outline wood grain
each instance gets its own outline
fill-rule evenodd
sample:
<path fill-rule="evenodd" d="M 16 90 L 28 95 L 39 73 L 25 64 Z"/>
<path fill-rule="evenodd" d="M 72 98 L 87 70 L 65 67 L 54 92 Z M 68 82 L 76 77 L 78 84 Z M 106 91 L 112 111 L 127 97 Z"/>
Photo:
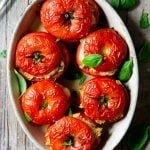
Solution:
<path fill-rule="evenodd" d="M 39 150 L 32 143 L 24 133 L 22 129 L 18 123 L 15 116 L 10 103 L 7 87 L 6 74 L 7 74 L 6 69 L 6 58 L 0 58 L 0 150 Z M 5 6 L 0 13 L 0 51 L 4 49 L 8 50 L 12 34 L 15 28 L 17 22 L 22 14 L 26 8 L 33 0 L 9 0 Z M 150 124 L 150 116 L 149 118 L 150 110 L 150 96 L 150 91 L 149 93 L 150 85 L 150 63 L 140 63 L 139 66 L 140 78 L 140 82 L 139 97 L 136 112 L 134 118 L 132 122 L 131 127 L 137 124 L 145 123 L 146 124 Z M 130 32 L 132 38 L 135 44 L 136 49 L 138 50 L 146 39 L 150 41 L 150 28 L 145 30 L 140 29 L 139 24 L 139 19 L 141 15 L 142 9 L 146 10 L 150 13 L 150 0 L 140 0 L 138 5 L 132 10 L 127 12 L 123 11 L 119 13 L 123 19 L 127 26 Z M 126 149 L 125 143 L 123 139 L 116 149 L 121 150 Z M 149 143 L 146 149 L 148 150 L 150 149 L 150 145 Z"/>

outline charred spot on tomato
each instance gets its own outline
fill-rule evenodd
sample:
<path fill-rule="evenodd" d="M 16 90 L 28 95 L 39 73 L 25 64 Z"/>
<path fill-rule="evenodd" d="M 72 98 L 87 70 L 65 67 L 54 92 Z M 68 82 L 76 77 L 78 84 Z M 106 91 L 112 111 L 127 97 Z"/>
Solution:
<path fill-rule="evenodd" d="M 74 138 L 71 134 L 70 136 L 68 136 L 66 140 L 61 143 L 67 147 L 75 145 L 74 144 Z"/>
<path fill-rule="evenodd" d="M 36 64 L 40 62 L 42 62 L 42 61 L 45 56 L 41 54 L 42 53 L 38 50 L 36 51 L 34 51 L 32 55 L 28 56 L 24 56 L 27 58 L 31 58 L 32 59 L 34 64 Z"/>
<path fill-rule="evenodd" d="M 48 102 L 47 101 L 43 101 L 42 105 L 39 106 L 39 109 L 42 110 L 43 110 L 48 107 Z"/>

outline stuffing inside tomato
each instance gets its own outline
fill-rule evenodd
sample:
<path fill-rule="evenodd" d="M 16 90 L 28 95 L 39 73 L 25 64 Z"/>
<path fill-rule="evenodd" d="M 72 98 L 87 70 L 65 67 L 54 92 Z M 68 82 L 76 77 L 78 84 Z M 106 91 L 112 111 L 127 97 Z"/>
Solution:
<path fill-rule="evenodd" d="M 91 28 L 92 28 L 98 23 L 98 19 L 99 13 L 97 4 L 92 0 L 62 0 L 48 0 L 43 3 L 40 13 L 41 15 L 41 21 L 46 30 L 54 36 L 66 41 L 76 41 L 85 36 L 90 32 Z"/>
<path fill-rule="evenodd" d="M 54 124 L 50 126 L 49 127 L 47 131 L 45 136 L 46 138 L 46 143 L 51 149 L 56 150 L 90 150 L 94 141 L 94 136 L 92 131 L 90 127 L 85 123 L 79 119 L 72 117 L 63 117 Z"/>
<path fill-rule="evenodd" d="M 76 61 L 80 69 L 86 73 L 91 75 L 98 76 L 110 76 L 115 74 L 119 67 L 125 59 L 127 55 L 128 50 L 127 45 L 120 35 L 114 30 L 112 29 L 100 29 L 90 34 L 85 38 L 81 40 L 81 42 L 78 47 L 76 57 Z"/>
<path fill-rule="evenodd" d="M 70 93 L 68 89 L 61 86 L 51 81 L 43 81 L 45 80 L 38 82 L 31 85 L 26 91 L 23 95 L 21 99 L 21 103 L 24 113 L 28 115 L 33 123 L 41 125 L 46 124 L 51 124 L 55 122 L 57 120 L 64 116 L 64 114 L 68 108 L 70 102 L 69 97 L 70 97 Z"/>
<path fill-rule="evenodd" d="M 120 81 L 113 79 L 105 77 L 98 77 L 93 79 L 92 79 L 85 83 L 82 87 L 80 91 L 80 98 L 81 104 L 83 107 L 87 116 L 94 120 L 98 123 L 111 122 L 117 121 L 118 120 L 124 116 L 126 111 L 127 111 L 128 101 L 129 103 L 129 97 L 126 88 L 122 85 Z"/>
<path fill-rule="evenodd" d="M 69 60 L 68 52 L 66 48 L 61 43 L 61 45 L 57 43 L 55 38 L 49 34 L 44 32 L 36 32 L 25 35 L 21 40 L 20 40 L 17 46 L 16 53 L 16 67 L 17 69 L 26 79 L 34 81 L 39 81 L 45 79 L 55 79 L 59 77 L 64 71 L 66 66 L 67 66 Z"/>

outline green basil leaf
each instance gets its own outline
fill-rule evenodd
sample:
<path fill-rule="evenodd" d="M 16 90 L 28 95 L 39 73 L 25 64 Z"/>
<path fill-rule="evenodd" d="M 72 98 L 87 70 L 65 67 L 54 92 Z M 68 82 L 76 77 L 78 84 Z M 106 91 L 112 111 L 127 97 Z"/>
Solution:
<path fill-rule="evenodd" d="M 134 7 L 137 2 L 137 0 L 120 0 L 120 5 L 121 9 L 130 9 Z"/>
<path fill-rule="evenodd" d="M 121 9 L 125 10 L 133 8 L 136 4 L 137 2 L 137 0 L 111 0 L 111 5 L 116 9 Z"/>
<path fill-rule="evenodd" d="M 146 41 L 148 42 L 145 42 L 143 46 L 140 50 L 138 54 L 138 60 L 141 61 L 150 61 L 150 41 Z"/>
<path fill-rule="evenodd" d="M 18 81 L 20 93 L 22 94 L 26 91 L 27 87 L 27 83 L 23 76 L 15 70 L 14 71 Z"/>
<path fill-rule="evenodd" d="M 33 121 L 32 120 L 32 119 L 25 111 L 24 114 L 24 118 L 29 122 Z"/>
<path fill-rule="evenodd" d="M 69 136 L 67 140 L 66 138 L 66 141 L 63 141 L 62 144 L 67 147 L 70 146 L 74 145 L 74 137 L 73 136 Z"/>
<path fill-rule="evenodd" d="M 142 14 L 140 20 L 140 26 L 142 29 L 146 29 L 146 28 L 150 27 L 150 24 L 148 16 L 149 15 L 146 11 L 145 13 L 143 9 Z"/>
<path fill-rule="evenodd" d="M 68 111 L 68 116 L 72 116 L 73 114 L 72 109 L 70 107 Z"/>
<path fill-rule="evenodd" d="M 2 58 L 6 58 L 7 54 L 7 51 L 6 50 L 2 50 L 1 52 L 0 50 L 0 57 Z"/>
<path fill-rule="evenodd" d="M 143 125 L 139 125 L 132 128 L 132 129 L 128 131 L 127 136 L 127 145 L 129 150 L 142 150 L 142 149 L 145 145 L 147 142 L 149 138 L 149 132 L 150 126 Z"/>
<path fill-rule="evenodd" d="M 87 79 L 86 75 L 82 73 L 82 75 L 79 81 L 79 85 L 82 85 L 85 81 Z"/>
<path fill-rule="evenodd" d="M 123 64 L 121 69 L 118 75 L 118 79 L 121 81 L 127 82 L 130 78 L 132 74 L 133 70 L 133 59 L 131 59 L 126 61 L 125 60 L 124 64 Z"/>
<path fill-rule="evenodd" d="M 117 9 L 119 7 L 120 1 L 121 0 L 111 0 L 111 5 L 115 8 Z"/>
<path fill-rule="evenodd" d="M 91 55 L 87 55 L 82 61 L 83 64 L 88 67 L 93 67 L 91 68 L 99 66 L 102 62 L 103 58 L 102 55 L 96 54 L 89 54 Z"/>

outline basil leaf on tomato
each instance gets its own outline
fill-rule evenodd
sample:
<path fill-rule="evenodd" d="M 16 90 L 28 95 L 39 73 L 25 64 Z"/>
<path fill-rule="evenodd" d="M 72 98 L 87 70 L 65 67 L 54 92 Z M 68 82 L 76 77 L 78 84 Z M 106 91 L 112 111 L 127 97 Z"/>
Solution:
<path fill-rule="evenodd" d="M 16 75 L 19 87 L 20 94 L 22 94 L 26 91 L 27 87 L 27 83 L 23 76 L 18 72 L 16 71 L 18 70 L 14 70 L 15 74 Z"/>
<path fill-rule="evenodd" d="M 149 138 L 149 132 L 150 126 L 144 125 L 139 125 L 132 128 L 132 129 L 128 131 L 127 136 L 127 145 L 129 150 L 142 150 L 147 142 Z"/>
<path fill-rule="evenodd" d="M 150 61 L 150 41 L 146 41 L 148 42 L 145 42 L 143 46 L 140 50 L 138 54 L 138 60 L 141 61 Z"/>
<path fill-rule="evenodd" d="M 118 78 L 120 81 L 127 82 L 130 78 L 132 74 L 133 70 L 133 59 L 132 58 L 128 60 L 124 62 L 124 63 L 121 68 L 121 69 L 118 75 Z"/>
<path fill-rule="evenodd" d="M 7 51 L 6 50 L 2 50 L 1 52 L 0 50 L 0 58 L 6 58 L 7 54 Z"/>
<path fill-rule="evenodd" d="M 142 29 L 146 29 L 146 28 L 150 27 L 150 24 L 148 16 L 149 14 L 143 10 L 142 13 L 140 20 L 140 26 Z"/>
<path fill-rule="evenodd" d="M 32 120 L 32 119 L 25 111 L 24 114 L 24 118 L 29 122 L 33 121 Z"/>
<path fill-rule="evenodd" d="M 99 66 L 102 62 L 103 58 L 102 55 L 98 54 L 92 54 L 85 56 L 85 57 L 82 61 L 82 62 L 84 65 L 84 66 L 88 67 L 92 67 L 93 68 Z"/>

